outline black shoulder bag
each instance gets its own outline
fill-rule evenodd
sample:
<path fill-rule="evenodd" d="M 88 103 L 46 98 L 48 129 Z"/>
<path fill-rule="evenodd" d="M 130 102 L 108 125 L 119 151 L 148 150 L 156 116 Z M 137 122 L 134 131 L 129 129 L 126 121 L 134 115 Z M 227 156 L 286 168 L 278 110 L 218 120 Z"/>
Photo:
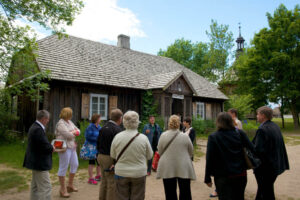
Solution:
<path fill-rule="evenodd" d="M 240 135 L 240 139 L 243 147 L 243 152 L 245 161 L 247 168 L 247 170 L 254 169 L 258 167 L 261 163 L 260 159 L 253 155 L 251 151 L 245 147 L 243 142 L 242 140 L 242 136 L 239 130 L 236 130 L 236 132 Z"/>

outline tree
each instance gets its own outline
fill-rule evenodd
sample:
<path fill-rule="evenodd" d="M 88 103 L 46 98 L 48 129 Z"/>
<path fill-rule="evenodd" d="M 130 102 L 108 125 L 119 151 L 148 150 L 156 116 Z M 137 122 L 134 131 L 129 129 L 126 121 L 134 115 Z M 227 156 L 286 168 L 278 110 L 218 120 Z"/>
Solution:
<path fill-rule="evenodd" d="M 183 38 L 179 39 L 177 39 L 174 43 L 167 47 L 167 50 L 165 51 L 161 49 L 158 53 L 159 56 L 163 56 L 171 58 L 177 62 L 181 64 L 202 76 L 208 79 L 210 79 L 211 78 L 213 74 L 212 70 L 204 68 L 204 64 L 207 62 L 207 58 L 208 46 L 207 44 L 201 42 L 197 42 L 193 43 L 189 40 L 186 40 Z"/>
<path fill-rule="evenodd" d="M 208 80 L 215 81 L 215 75 L 214 70 L 211 70 L 207 64 L 208 60 L 208 44 L 201 42 L 197 42 L 193 43 L 189 40 L 186 40 L 183 38 L 179 39 L 177 39 L 174 43 L 167 47 L 165 51 L 161 49 L 158 53 L 159 56 L 163 56 L 171 58 L 177 62 L 181 64 L 190 69 L 196 73 L 208 79 Z"/>
<path fill-rule="evenodd" d="M 229 30 L 229 26 L 227 25 L 222 25 L 224 24 L 219 25 L 216 20 L 212 20 L 211 23 L 210 28 L 210 32 L 206 31 L 206 33 L 210 40 L 209 46 L 208 57 L 208 62 L 205 64 L 208 66 L 204 67 L 214 71 L 215 77 L 212 79 L 215 81 L 219 81 L 220 79 L 224 79 L 225 75 L 226 72 L 229 66 L 229 57 L 231 53 L 231 50 L 234 45 L 233 41 L 233 33 Z"/>
<path fill-rule="evenodd" d="M 194 43 L 189 40 L 185 40 L 184 38 L 176 39 L 174 43 L 167 47 L 167 50 L 160 49 L 158 53 L 159 56 L 163 56 L 171 58 L 188 68 L 211 81 L 216 82 L 223 78 L 226 71 L 228 67 L 228 58 L 230 54 L 230 51 L 233 46 L 233 40 L 232 33 L 228 31 L 228 25 L 218 25 L 216 21 L 212 20 L 212 23 L 210 27 L 210 32 L 206 32 L 210 40 L 210 43 L 196 42 Z"/>
<path fill-rule="evenodd" d="M 4 82 L 10 86 L 0 91 L 0 138 L 4 139 L 10 123 L 17 119 L 11 108 L 12 95 L 26 95 L 30 97 L 32 101 L 41 100 L 40 91 L 46 91 L 48 88 L 48 84 L 44 82 L 49 78 L 49 72 L 40 72 L 37 67 L 36 62 L 36 55 L 35 53 L 38 47 L 36 41 L 36 35 L 32 29 L 28 26 L 23 27 L 16 24 L 21 21 L 35 22 L 43 27 L 52 31 L 60 36 L 64 36 L 64 29 L 60 27 L 67 25 L 71 25 L 75 17 L 79 12 L 83 6 L 82 0 L 0 0 L 0 82 Z"/>
<path fill-rule="evenodd" d="M 166 51 L 164 51 L 161 49 L 159 50 L 158 55 L 161 56 L 172 58 L 172 59 L 190 69 L 196 68 L 193 66 L 194 48 L 194 44 L 190 41 L 192 40 L 186 40 L 183 38 L 180 39 L 176 39 L 174 43 L 169 46 L 168 46 Z"/>
<path fill-rule="evenodd" d="M 252 46 L 248 51 L 248 58 L 244 65 L 238 67 L 239 86 L 241 90 L 248 91 L 253 94 L 254 98 L 259 102 L 268 101 L 277 102 L 284 101 L 284 106 L 288 106 L 292 112 L 295 128 L 299 128 L 299 120 L 298 115 L 299 111 L 300 91 L 300 9 L 298 4 L 293 10 L 288 10 L 282 3 L 275 11 L 273 15 L 267 12 L 269 27 L 261 30 L 253 37 Z M 261 106 L 258 104 L 254 106 Z"/>
<path fill-rule="evenodd" d="M 247 114 L 251 113 L 252 108 L 252 104 L 253 98 L 251 94 L 247 94 L 249 95 L 231 95 L 229 96 L 229 100 L 225 102 L 225 110 L 229 110 L 230 108 L 234 108 L 238 110 L 238 118 L 243 119 L 245 119 Z"/>
<path fill-rule="evenodd" d="M 5 81 L 6 75 L 9 69 L 10 63 L 13 55 L 25 46 L 35 46 L 35 38 L 29 26 L 23 27 L 16 25 L 17 20 L 23 20 L 31 22 L 35 22 L 47 29 L 49 29 L 56 33 L 60 34 L 64 32 L 62 25 L 71 25 L 76 16 L 83 6 L 82 0 L 53 0 L 49 1 L 39 0 L 0 0 L 0 46 L 1 44 L 0 53 L 0 69 L 2 73 L 0 81 Z"/>

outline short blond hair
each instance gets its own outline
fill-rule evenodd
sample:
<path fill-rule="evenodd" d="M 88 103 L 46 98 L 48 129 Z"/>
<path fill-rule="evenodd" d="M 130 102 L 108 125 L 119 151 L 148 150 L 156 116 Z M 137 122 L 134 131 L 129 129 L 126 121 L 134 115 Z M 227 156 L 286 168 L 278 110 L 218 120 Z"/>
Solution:
<path fill-rule="evenodd" d="M 123 124 L 126 129 L 132 129 L 130 130 L 134 129 L 133 130 L 138 128 L 139 124 L 139 116 L 137 112 L 133 111 L 128 111 L 124 114 L 123 119 Z"/>
<path fill-rule="evenodd" d="M 172 130 L 176 129 L 179 129 L 180 127 L 180 120 L 179 116 L 175 115 L 171 115 L 173 116 L 170 116 L 168 126 L 169 129 L 174 129 Z"/>
<path fill-rule="evenodd" d="M 72 118 L 72 114 L 73 112 L 71 108 L 70 107 L 66 107 L 62 109 L 59 116 L 60 118 L 66 120 L 70 120 Z"/>

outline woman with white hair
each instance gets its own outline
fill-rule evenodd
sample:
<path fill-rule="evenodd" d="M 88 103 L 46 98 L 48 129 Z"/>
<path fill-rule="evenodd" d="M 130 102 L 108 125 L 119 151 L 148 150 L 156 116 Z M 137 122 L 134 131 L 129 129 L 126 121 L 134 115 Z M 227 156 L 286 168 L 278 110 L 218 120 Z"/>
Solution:
<path fill-rule="evenodd" d="M 139 117 L 138 113 L 133 111 L 129 111 L 124 114 L 123 119 L 123 124 L 126 130 L 116 135 L 112 143 L 111 148 L 110 156 L 116 160 L 115 166 L 116 190 L 116 199 L 129 200 L 141 200 L 145 198 L 145 189 L 147 170 L 147 161 L 151 159 L 153 154 L 152 148 L 147 137 L 144 135 L 138 133 Z"/>
<path fill-rule="evenodd" d="M 196 177 L 191 158 L 193 155 L 193 146 L 189 136 L 183 133 L 179 130 L 180 126 L 180 118 L 176 115 L 172 115 L 169 120 L 168 126 L 169 130 L 163 133 L 160 138 L 158 145 L 158 151 L 160 158 L 158 165 L 157 176 L 158 179 L 162 178 L 164 186 L 166 200 L 177 200 L 177 181 L 179 186 L 179 200 L 192 200 L 190 184 L 191 180 L 195 180 Z"/>

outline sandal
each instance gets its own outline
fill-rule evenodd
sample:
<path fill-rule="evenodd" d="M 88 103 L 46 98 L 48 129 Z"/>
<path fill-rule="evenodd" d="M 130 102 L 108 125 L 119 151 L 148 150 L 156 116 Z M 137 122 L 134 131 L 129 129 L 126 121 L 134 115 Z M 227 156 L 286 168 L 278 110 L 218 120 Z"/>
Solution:
<path fill-rule="evenodd" d="M 67 186 L 67 192 L 71 193 L 72 192 L 78 192 L 78 189 L 73 187 Z"/>
<path fill-rule="evenodd" d="M 69 198 L 70 196 L 70 194 L 68 193 L 62 193 L 62 191 L 60 191 L 60 197 L 65 198 Z"/>

